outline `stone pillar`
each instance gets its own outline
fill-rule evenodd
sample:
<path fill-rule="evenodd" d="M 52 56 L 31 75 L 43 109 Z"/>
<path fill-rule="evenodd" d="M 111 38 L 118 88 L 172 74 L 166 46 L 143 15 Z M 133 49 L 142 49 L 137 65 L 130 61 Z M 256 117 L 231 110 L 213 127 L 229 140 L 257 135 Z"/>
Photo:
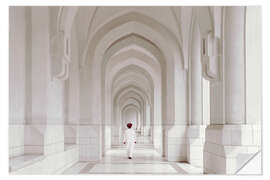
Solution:
<path fill-rule="evenodd" d="M 204 173 L 230 174 L 234 174 L 259 150 L 258 135 L 260 133 L 259 126 L 247 124 L 246 119 L 247 114 L 246 109 L 246 83 L 249 79 L 246 79 L 246 56 L 245 31 L 246 11 L 245 7 L 224 7 L 225 14 L 224 21 L 224 30 L 223 39 L 224 49 L 223 70 L 224 70 L 221 81 L 224 93 L 219 96 L 214 95 L 215 87 L 213 82 L 211 82 L 211 103 L 218 102 L 222 103 L 211 104 L 211 108 L 218 105 L 222 105 L 224 109 L 223 113 L 215 114 L 215 118 L 219 119 L 218 121 L 214 119 L 211 111 L 211 125 L 206 128 L 206 139 L 204 151 Z"/>
<path fill-rule="evenodd" d="M 245 48 L 245 38 L 244 34 L 245 30 L 244 24 L 245 12 L 244 8 L 230 7 L 226 9 L 225 25 L 224 34 L 224 65 L 225 71 L 224 75 L 225 91 L 225 116 L 226 124 L 243 124 L 245 121 Z"/>
<path fill-rule="evenodd" d="M 49 8 L 47 7 L 31 7 L 32 31 L 32 101 L 32 119 L 29 128 L 31 128 L 32 136 L 37 136 L 43 135 L 43 155 L 50 155 L 56 153 L 63 152 L 64 150 L 64 89 L 64 82 L 56 80 L 53 81 L 50 75 L 50 36 L 49 32 L 50 22 L 49 17 L 50 19 Z M 32 139 L 31 142 L 38 142 Z M 33 150 L 37 147 L 33 147 L 32 150 Z"/>
<path fill-rule="evenodd" d="M 29 92 L 29 88 L 26 86 L 27 78 L 27 74 L 29 71 L 26 66 L 27 60 L 30 61 L 27 59 L 26 46 L 27 41 L 26 16 L 25 7 L 9 7 L 9 27 L 10 31 L 9 40 L 9 157 L 15 157 L 24 154 L 24 128 L 28 113 L 29 110 L 28 101 L 25 97 Z"/>
<path fill-rule="evenodd" d="M 191 50 L 190 73 L 189 71 L 190 81 L 190 124 L 188 128 L 187 156 L 188 162 L 193 165 L 203 167 L 203 152 L 204 134 L 205 126 L 203 126 L 203 122 L 202 103 L 203 99 L 202 92 L 202 68 L 200 51 L 201 45 L 199 27 L 195 20 L 193 23 L 192 35 Z"/>
<path fill-rule="evenodd" d="M 35 8 L 30 7 L 26 9 L 27 29 L 30 33 L 29 32 L 27 40 L 28 50 L 27 48 L 28 62 L 26 63 L 28 70 L 28 74 L 27 78 L 30 80 L 25 84 L 29 89 L 31 93 L 29 96 L 26 96 L 29 101 L 30 110 L 28 112 L 28 118 L 26 119 L 25 134 L 24 136 L 25 140 L 25 154 L 46 154 L 44 142 L 45 138 L 45 132 L 47 120 L 47 90 L 48 84 L 47 80 L 48 72 L 49 53 L 48 22 L 48 12 L 41 8 Z"/>
<path fill-rule="evenodd" d="M 190 71 L 190 94 L 191 92 L 190 99 L 190 107 L 191 105 L 190 112 L 190 124 L 193 125 L 201 125 L 202 123 L 202 69 L 200 51 L 200 36 L 199 27 L 196 21 L 193 24 L 191 48 L 191 52 Z"/>
<path fill-rule="evenodd" d="M 120 135 L 121 125 L 120 121 L 119 106 L 117 105 L 115 105 L 113 111 L 112 128 L 111 126 L 112 130 L 111 139 L 112 146 L 119 145 L 120 145 Z"/>
<path fill-rule="evenodd" d="M 105 145 L 102 141 L 104 137 L 105 126 L 102 127 L 101 115 L 100 111 L 101 99 L 100 95 L 101 89 L 95 89 L 102 86 L 98 85 L 93 88 L 93 84 L 95 79 L 88 79 L 92 77 L 91 72 L 92 71 L 91 67 L 87 65 L 83 67 L 83 68 L 80 72 L 80 121 L 78 137 L 79 141 L 79 161 L 96 161 L 102 159 L 102 146 Z"/>
<path fill-rule="evenodd" d="M 169 161 L 187 161 L 187 132 L 188 128 L 187 115 L 187 102 L 188 98 L 187 93 L 187 73 L 180 62 L 181 61 L 174 61 L 173 78 L 172 85 L 168 83 L 167 86 L 169 85 L 171 89 L 167 89 L 166 93 L 167 95 L 167 101 L 168 105 L 166 108 L 166 114 L 167 118 L 165 122 L 163 119 L 163 132 L 164 136 L 159 138 L 163 140 L 163 146 L 165 158 Z M 179 59 L 180 57 L 175 56 Z M 170 96 L 174 96 L 171 98 Z"/>
<path fill-rule="evenodd" d="M 145 118 L 143 131 L 145 132 L 143 132 L 144 136 L 148 136 L 150 135 L 150 131 L 151 117 L 150 107 L 149 103 L 146 103 L 145 110 Z"/>
<path fill-rule="evenodd" d="M 80 83 L 80 79 L 79 74 L 80 76 L 79 67 L 79 51 L 77 42 L 77 38 L 75 28 L 73 28 L 71 32 L 70 43 L 70 55 L 71 61 L 69 67 L 69 77 L 65 82 L 66 87 L 65 88 L 65 113 L 66 118 L 65 119 L 64 129 L 65 135 L 65 145 L 71 145 L 78 144 L 77 137 L 78 139 L 78 126 L 80 115 Z"/>

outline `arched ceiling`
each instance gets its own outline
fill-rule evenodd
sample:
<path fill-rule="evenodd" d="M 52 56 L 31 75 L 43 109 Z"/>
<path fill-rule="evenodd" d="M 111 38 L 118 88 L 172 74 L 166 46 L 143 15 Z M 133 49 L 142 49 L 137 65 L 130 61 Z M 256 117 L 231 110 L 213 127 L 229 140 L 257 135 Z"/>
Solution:
<path fill-rule="evenodd" d="M 182 61 L 184 61 L 184 67 L 187 68 L 188 55 L 182 51 L 187 52 L 187 49 L 181 49 L 185 46 L 182 44 L 188 44 L 188 38 L 184 38 L 189 36 L 189 25 L 186 21 L 190 20 L 191 13 L 187 13 L 186 11 L 191 12 L 193 8 L 191 7 L 123 7 L 125 6 L 117 7 L 116 6 L 110 7 L 99 7 L 89 6 L 75 7 L 69 6 L 67 7 L 50 7 L 50 18 L 51 22 L 50 29 L 51 35 L 55 34 L 55 31 L 64 31 L 69 34 L 72 26 L 76 26 L 77 37 L 81 64 L 84 63 L 85 58 L 87 58 L 88 49 L 90 48 L 89 44 L 97 44 L 99 38 L 103 37 L 109 32 L 125 24 L 133 24 L 128 26 L 131 29 L 137 29 L 137 23 L 144 24 L 152 28 L 156 31 L 159 31 L 166 39 L 170 39 L 176 42 L 174 46 L 178 46 Z M 186 14 L 189 16 L 183 16 Z M 198 18 L 200 18 L 199 14 Z"/>
<path fill-rule="evenodd" d="M 62 7 L 60 10 L 60 19 L 59 28 L 66 32 L 70 31 L 72 25 L 76 26 L 77 38 L 81 66 L 87 66 L 91 72 L 90 77 L 98 76 L 101 81 L 97 80 L 93 80 L 92 87 L 101 87 L 102 102 L 105 108 L 107 107 L 111 108 L 110 104 L 124 105 L 128 105 L 132 98 L 137 100 L 140 108 L 145 108 L 142 104 L 150 103 L 154 106 L 153 102 L 161 102 L 161 88 L 166 84 L 166 77 L 172 77 L 174 72 L 167 70 L 174 68 L 175 61 L 183 61 L 181 49 L 182 45 L 181 22 L 179 22 L 181 18 L 180 8 L 162 7 L 83 7 L 76 8 L 70 7 Z M 105 118 L 110 116 L 113 109 L 108 109 Z M 136 104 L 134 100 L 133 105 Z"/>
<path fill-rule="evenodd" d="M 145 104 L 146 99 L 144 99 L 144 97 L 140 94 L 131 90 L 130 90 L 125 93 L 123 93 L 120 97 L 119 95 L 119 99 L 116 100 L 120 108 L 121 107 L 124 105 L 132 102 L 134 105 L 134 103 L 138 105 L 138 107 L 143 108 Z"/>
<path fill-rule="evenodd" d="M 134 105 L 130 104 L 126 106 L 121 109 L 121 112 L 124 113 L 129 110 L 132 110 L 139 114 L 140 114 L 140 111 L 138 107 Z"/>
<path fill-rule="evenodd" d="M 148 97 L 146 93 L 140 88 L 136 86 L 132 85 L 128 85 L 122 88 L 117 92 L 112 95 L 114 101 L 114 105 L 119 104 L 119 102 L 123 96 L 127 95 L 125 94 L 130 94 L 132 93 L 136 95 L 137 97 L 135 98 L 141 102 L 146 102 L 150 103 L 150 97 Z M 134 95 L 131 96 L 134 97 Z"/>
<path fill-rule="evenodd" d="M 125 99 L 126 100 L 122 103 L 120 103 L 121 107 L 120 105 L 120 109 L 122 109 L 127 106 L 130 105 L 136 106 L 140 111 L 143 107 L 143 104 L 138 99 L 134 97 L 132 97 Z"/>
<path fill-rule="evenodd" d="M 144 52 L 147 55 L 154 59 L 159 61 L 160 64 L 162 64 L 161 59 L 160 59 L 162 56 L 157 46 L 156 46 L 150 41 L 137 34 L 129 34 L 129 35 L 122 37 L 116 41 L 111 44 L 106 51 L 104 56 L 105 62 L 106 63 L 108 59 L 108 57 L 118 55 L 116 54 L 122 51 L 120 50 L 124 50 L 130 47 L 132 44 L 133 46 L 132 48 L 138 51 Z"/>
<path fill-rule="evenodd" d="M 158 48 L 166 57 L 166 59 L 172 59 L 175 53 L 182 57 L 181 52 L 180 43 L 172 32 L 165 26 L 156 21 L 152 18 L 136 12 L 130 12 L 109 21 L 105 24 L 98 30 L 92 34 L 89 38 L 87 44 L 85 48 L 84 54 L 81 65 L 84 65 L 86 60 L 90 60 L 93 61 L 92 65 L 102 62 L 101 58 L 104 58 L 103 55 L 109 47 L 120 39 L 126 36 L 133 34 L 143 37 L 149 42 Z M 167 61 L 163 62 L 162 66 L 165 66 L 166 63 L 172 63 L 174 62 Z M 181 58 L 177 58 L 176 60 L 181 61 Z"/>
<path fill-rule="evenodd" d="M 77 28 L 79 37 L 80 44 L 85 44 L 85 40 L 87 39 L 103 25 L 107 22 L 120 16 L 126 14 L 130 12 L 136 12 L 152 18 L 169 29 L 175 36 L 180 43 L 182 38 L 181 35 L 181 31 L 180 29 L 177 15 L 180 10 L 180 7 L 173 7 L 175 8 L 167 7 L 157 7 L 153 8 L 149 7 L 119 7 L 113 6 L 115 7 L 80 7 L 77 11 L 75 24 Z"/>
<path fill-rule="evenodd" d="M 113 77 L 111 86 L 113 90 L 114 89 L 117 89 L 122 84 L 129 81 L 138 82 L 136 85 L 142 84 L 142 88 L 144 88 L 150 91 L 152 91 L 154 88 L 154 84 L 153 80 L 151 76 L 148 72 L 141 68 L 137 66 L 133 65 L 129 65 L 124 68 L 120 69 Z"/>

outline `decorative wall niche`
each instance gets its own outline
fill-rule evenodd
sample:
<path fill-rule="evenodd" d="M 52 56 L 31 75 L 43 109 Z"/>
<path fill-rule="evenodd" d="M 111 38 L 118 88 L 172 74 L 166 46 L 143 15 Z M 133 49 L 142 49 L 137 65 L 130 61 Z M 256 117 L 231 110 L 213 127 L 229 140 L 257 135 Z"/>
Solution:
<path fill-rule="evenodd" d="M 220 40 L 218 37 L 214 36 L 213 32 L 209 32 L 204 38 L 203 36 L 201 43 L 202 43 L 201 47 L 202 63 L 202 69 L 203 77 L 208 80 L 211 81 L 215 81 L 219 79 L 220 77 L 220 66 L 219 68 L 220 60 Z"/>
<path fill-rule="evenodd" d="M 68 79 L 69 73 L 70 53 L 70 42 L 68 37 L 66 36 L 65 35 L 63 31 L 59 31 L 56 35 L 51 38 L 50 44 L 51 64 L 51 74 L 52 80 L 56 79 L 60 80 L 64 80 Z"/>

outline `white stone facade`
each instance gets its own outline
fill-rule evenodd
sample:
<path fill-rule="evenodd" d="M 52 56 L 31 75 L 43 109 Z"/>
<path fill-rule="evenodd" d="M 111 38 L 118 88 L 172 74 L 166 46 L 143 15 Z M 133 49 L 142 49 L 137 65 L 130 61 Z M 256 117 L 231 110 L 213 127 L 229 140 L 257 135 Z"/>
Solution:
<path fill-rule="evenodd" d="M 262 85 L 261 68 L 261 7 L 242 6 L 232 7 L 187 7 L 183 6 L 167 7 L 44 7 L 18 7 L 14 6 L 9 8 L 10 49 L 9 74 L 9 105 L 9 168 L 11 174 L 53 174 L 61 173 L 76 163 L 101 162 L 112 148 L 121 148 L 123 135 L 127 122 L 132 122 L 138 138 L 138 147 L 152 147 L 167 162 L 186 162 L 195 167 L 203 169 L 203 173 L 226 174 L 261 174 L 261 167 L 249 168 L 251 163 L 260 164 L 261 144 L 262 101 L 261 92 Z"/>

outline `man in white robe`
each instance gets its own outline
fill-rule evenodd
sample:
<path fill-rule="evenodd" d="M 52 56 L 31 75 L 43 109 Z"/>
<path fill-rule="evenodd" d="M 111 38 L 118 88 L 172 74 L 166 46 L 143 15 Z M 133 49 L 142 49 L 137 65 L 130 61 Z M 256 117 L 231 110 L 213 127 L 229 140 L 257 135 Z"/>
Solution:
<path fill-rule="evenodd" d="M 136 135 L 135 131 L 130 127 L 132 127 L 132 123 L 128 123 L 127 125 L 128 129 L 125 131 L 124 136 L 124 144 L 127 144 L 127 149 L 128 159 L 132 159 L 132 155 L 133 155 L 134 148 L 136 141 Z"/>

